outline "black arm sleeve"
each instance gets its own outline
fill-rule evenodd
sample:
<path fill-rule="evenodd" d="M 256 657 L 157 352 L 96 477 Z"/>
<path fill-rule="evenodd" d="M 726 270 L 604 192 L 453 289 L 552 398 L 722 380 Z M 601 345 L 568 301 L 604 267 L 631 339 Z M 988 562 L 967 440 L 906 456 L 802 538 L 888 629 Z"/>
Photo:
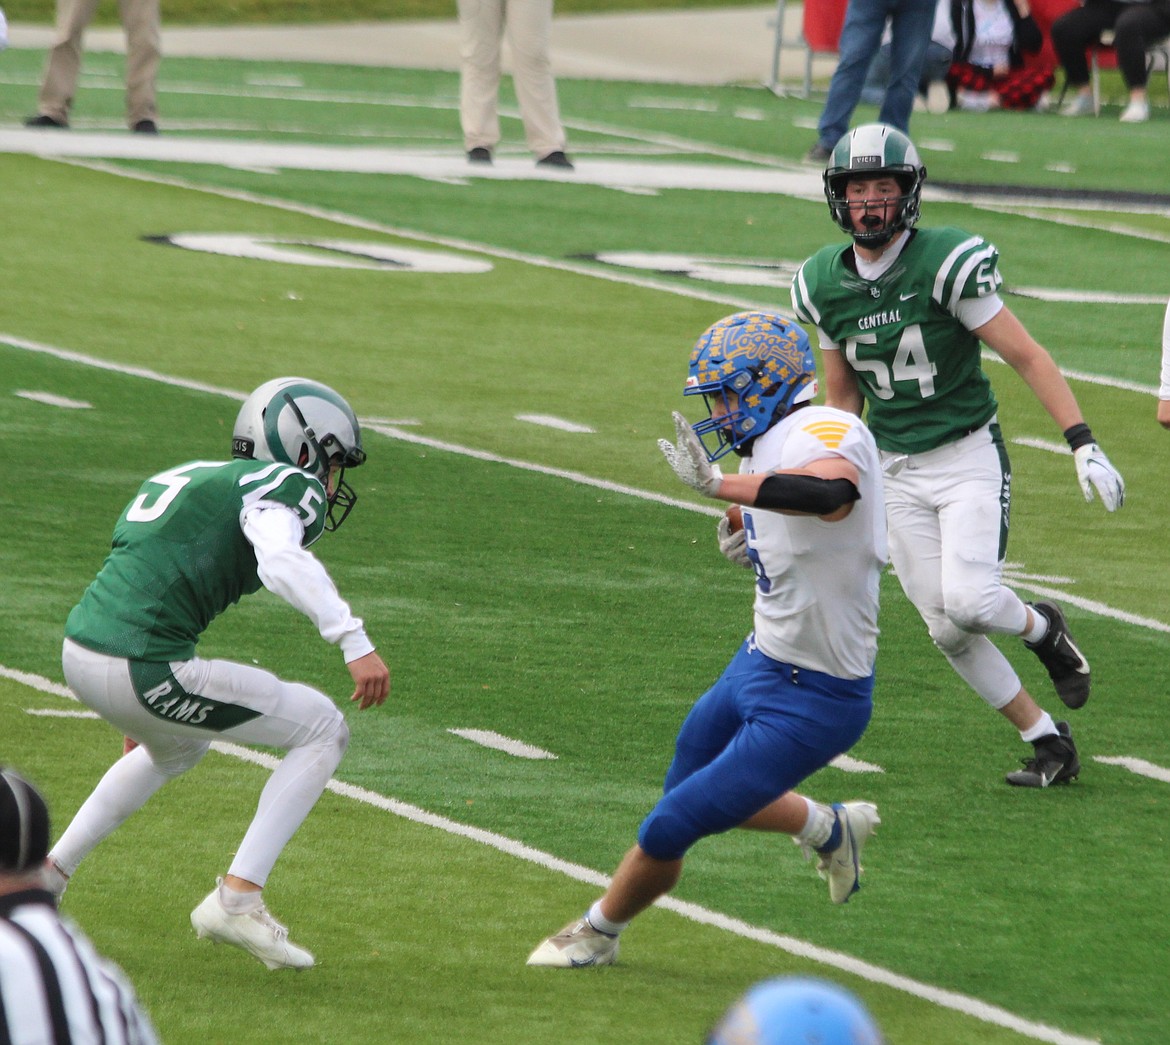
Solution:
<path fill-rule="evenodd" d="M 861 498 L 856 486 L 847 479 L 824 479 L 816 476 L 772 473 L 764 479 L 756 495 L 755 506 L 768 509 L 787 509 L 818 515 L 828 514 Z"/>

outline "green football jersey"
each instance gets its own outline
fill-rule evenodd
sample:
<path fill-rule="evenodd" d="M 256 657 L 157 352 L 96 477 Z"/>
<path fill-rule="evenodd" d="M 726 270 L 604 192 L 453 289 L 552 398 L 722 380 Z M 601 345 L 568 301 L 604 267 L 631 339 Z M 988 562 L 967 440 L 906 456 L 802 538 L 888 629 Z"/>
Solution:
<path fill-rule="evenodd" d="M 844 260 L 852 246 L 828 246 L 807 260 L 794 278 L 792 292 L 794 308 L 801 321 L 818 326 L 844 353 L 848 364 L 855 372 L 868 407 L 866 420 L 881 450 L 915 454 L 952 442 L 989 421 L 998 409 L 989 381 L 981 369 L 979 340 L 951 312 L 959 301 L 995 293 L 1001 284 L 996 247 L 955 227 L 916 230 L 890 269 L 873 282 L 861 278 Z"/>
<path fill-rule="evenodd" d="M 321 483 L 312 475 L 289 465 L 248 460 L 191 462 L 148 478 L 115 525 L 111 554 L 67 619 L 66 635 L 83 646 L 109 655 L 147 661 L 190 660 L 199 636 L 216 616 L 245 595 L 261 587 L 255 554 L 242 529 L 243 513 L 254 506 L 283 505 L 293 509 L 305 524 L 304 546 L 309 546 L 323 533 L 327 497 Z"/>

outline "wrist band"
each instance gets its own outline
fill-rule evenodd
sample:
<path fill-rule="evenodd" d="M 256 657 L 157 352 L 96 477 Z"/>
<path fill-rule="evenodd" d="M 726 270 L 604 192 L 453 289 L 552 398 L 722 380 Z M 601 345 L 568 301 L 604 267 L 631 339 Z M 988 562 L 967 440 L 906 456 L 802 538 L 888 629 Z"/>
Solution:
<path fill-rule="evenodd" d="M 1086 423 L 1080 423 L 1071 426 L 1063 432 L 1064 436 L 1072 450 L 1075 451 L 1081 447 L 1095 442 L 1094 438 L 1090 429 Z"/>

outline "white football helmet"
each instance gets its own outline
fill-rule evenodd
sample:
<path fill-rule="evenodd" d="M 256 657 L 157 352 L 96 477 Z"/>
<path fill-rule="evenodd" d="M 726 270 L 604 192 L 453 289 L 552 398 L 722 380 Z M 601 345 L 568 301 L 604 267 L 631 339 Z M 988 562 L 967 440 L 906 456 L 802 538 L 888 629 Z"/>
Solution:
<path fill-rule="evenodd" d="M 895 127 L 876 123 L 859 126 L 843 135 L 834 147 L 823 175 L 824 190 L 833 220 L 858 243 L 864 246 L 878 247 L 890 241 L 898 231 L 913 228 L 919 217 L 922 187 L 927 172 L 912 141 Z M 872 178 L 890 176 L 897 181 L 902 191 L 900 196 L 892 198 L 896 205 L 895 218 L 887 224 L 867 207 L 863 231 L 854 227 L 850 202 L 846 194 L 847 185 L 853 177 Z M 868 202 L 875 210 L 884 209 L 885 199 L 877 198 Z"/>
<path fill-rule="evenodd" d="M 336 530 L 348 515 L 357 499 L 356 494 L 344 480 L 344 469 L 362 464 L 366 457 L 361 445 L 361 432 L 355 413 L 343 397 L 326 385 L 305 378 L 283 377 L 266 382 L 251 394 L 240 409 L 233 431 L 232 457 L 291 464 L 312 474 L 329 490 L 331 468 L 339 468 L 334 477 L 334 487 L 328 496 L 329 506 L 325 530 Z"/>

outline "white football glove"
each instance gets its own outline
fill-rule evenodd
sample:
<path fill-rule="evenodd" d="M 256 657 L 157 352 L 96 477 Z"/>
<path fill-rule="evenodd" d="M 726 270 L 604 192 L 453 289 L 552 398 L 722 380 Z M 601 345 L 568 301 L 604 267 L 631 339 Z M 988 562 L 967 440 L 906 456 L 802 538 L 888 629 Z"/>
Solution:
<path fill-rule="evenodd" d="M 1094 489 L 1099 496 L 1106 510 L 1110 512 L 1115 511 L 1124 504 L 1125 487 L 1123 478 L 1096 443 L 1091 443 L 1080 447 L 1073 452 L 1078 480 L 1086 501 L 1091 502 L 1094 498 Z"/>
<path fill-rule="evenodd" d="M 663 439 L 658 440 L 659 448 L 680 480 L 701 493 L 715 497 L 723 479 L 721 470 L 709 462 L 700 440 L 689 423 L 679 412 L 675 411 L 672 415 L 676 429 L 677 445 Z"/>
<path fill-rule="evenodd" d="M 748 553 L 745 527 L 731 533 L 729 520 L 725 514 L 719 520 L 717 527 L 717 535 L 720 552 L 731 562 L 737 565 L 750 568 L 751 562 Z"/>

